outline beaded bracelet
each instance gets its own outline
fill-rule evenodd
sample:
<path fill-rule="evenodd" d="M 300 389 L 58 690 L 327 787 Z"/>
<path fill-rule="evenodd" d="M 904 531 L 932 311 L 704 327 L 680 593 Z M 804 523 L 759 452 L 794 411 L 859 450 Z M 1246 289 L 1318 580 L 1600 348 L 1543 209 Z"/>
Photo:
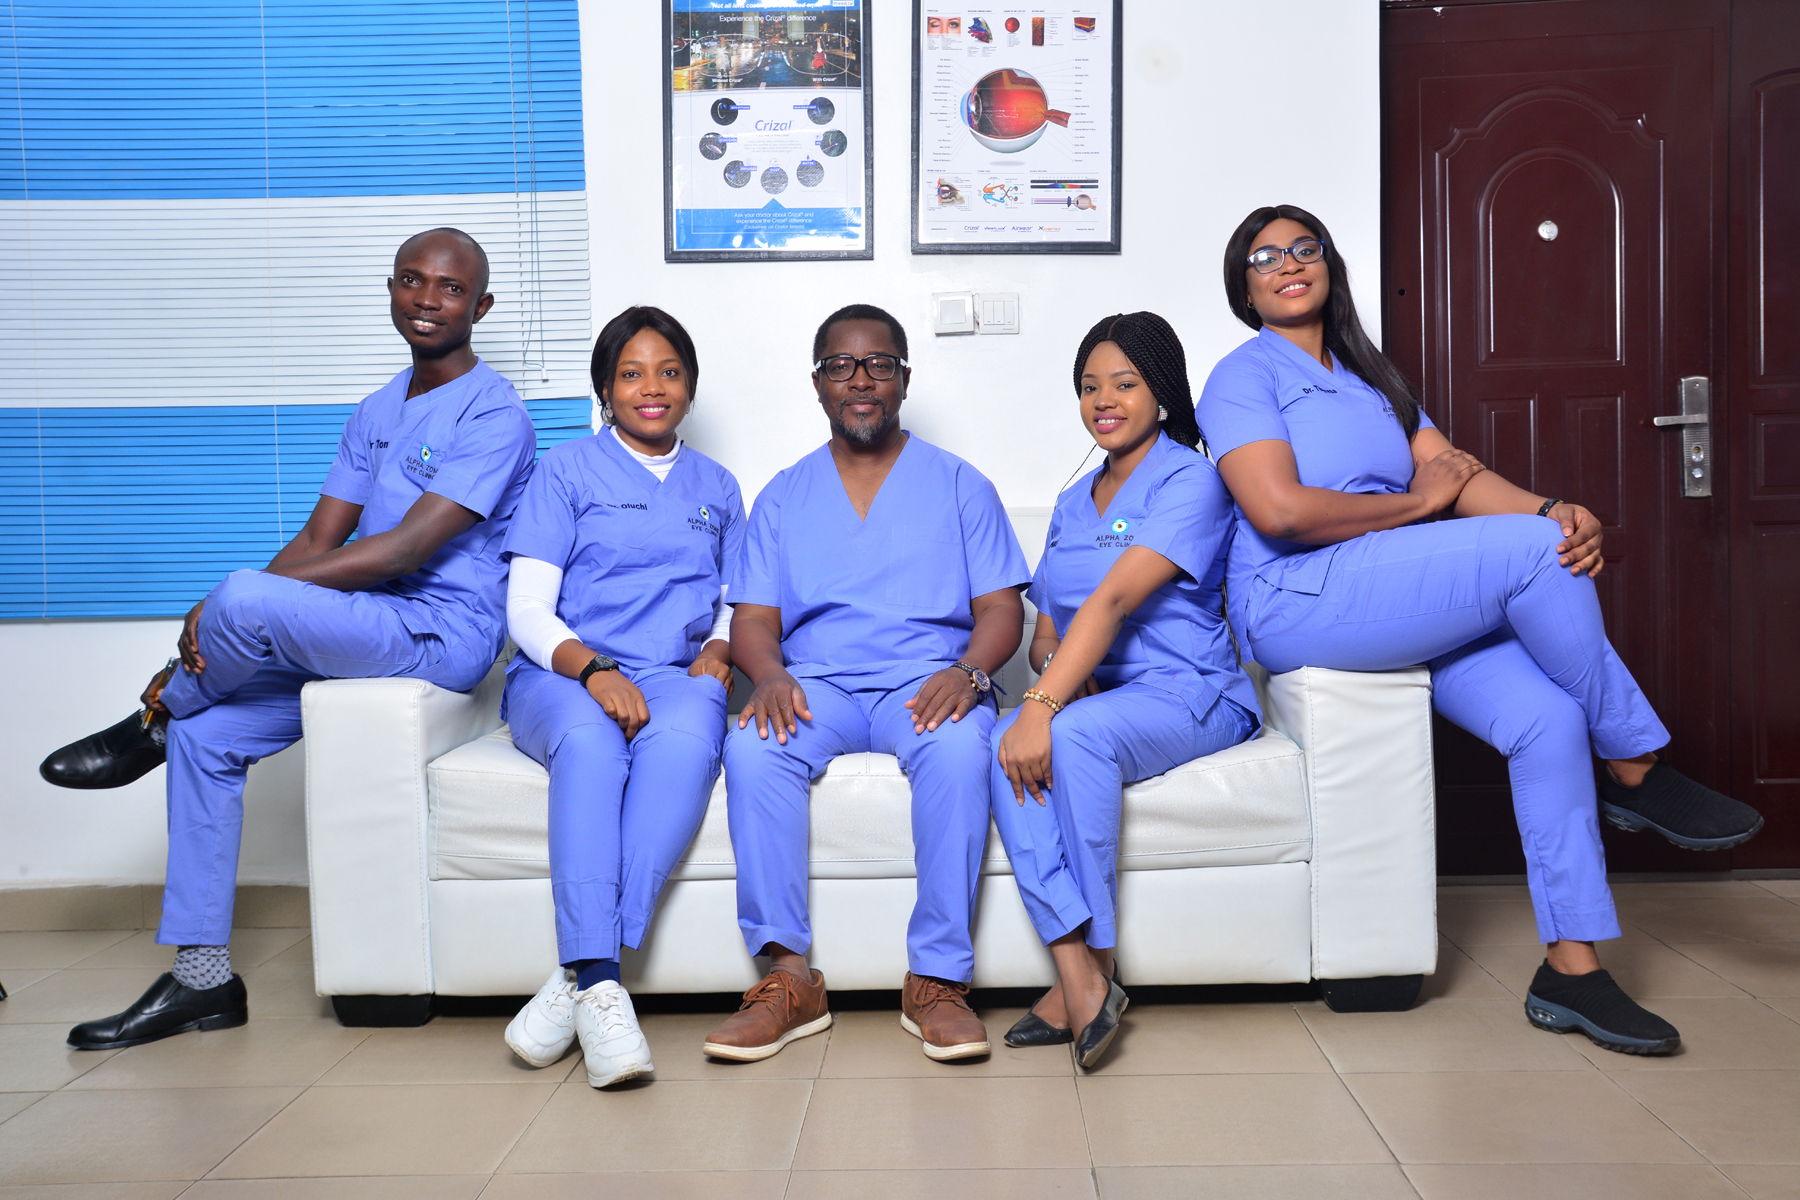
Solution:
<path fill-rule="evenodd" d="M 1024 693 L 1023 699 L 1034 700 L 1043 704 L 1050 708 L 1053 715 L 1061 712 L 1065 705 L 1040 689 L 1032 688 Z"/>

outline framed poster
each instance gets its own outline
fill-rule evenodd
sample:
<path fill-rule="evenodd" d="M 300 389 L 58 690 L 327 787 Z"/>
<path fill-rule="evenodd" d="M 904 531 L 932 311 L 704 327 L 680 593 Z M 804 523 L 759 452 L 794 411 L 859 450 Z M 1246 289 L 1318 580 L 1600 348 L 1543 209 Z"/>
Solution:
<path fill-rule="evenodd" d="M 914 0 L 912 242 L 913 253 L 1119 253 L 1120 247 L 1122 0 L 1041 0 L 1035 3 L 951 3 L 944 0 Z"/>
<path fill-rule="evenodd" d="M 665 260 L 872 259 L 872 119 L 868 40 L 868 0 L 663 0 L 666 73 L 664 95 Z"/>

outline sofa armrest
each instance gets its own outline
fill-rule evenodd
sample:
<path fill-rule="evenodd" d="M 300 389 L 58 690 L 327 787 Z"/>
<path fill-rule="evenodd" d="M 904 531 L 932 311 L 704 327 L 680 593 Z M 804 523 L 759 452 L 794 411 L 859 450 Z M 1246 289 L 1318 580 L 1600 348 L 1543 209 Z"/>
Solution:
<path fill-rule="evenodd" d="M 1305 668 L 1273 676 L 1251 667 L 1268 722 L 1303 749 L 1313 828 L 1313 975 L 1322 980 L 1433 973 L 1437 959 L 1434 788 L 1430 673 L 1424 667 L 1367 673 Z"/>
<path fill-rule="evenodd" d="M 426 767 L 432 760 L 499 727 L 499 704 L 505 678 L 498 664 L 472 692 L 459 694 L 416 679 L 325 680 L 307 684 L 301 693 L 306 765 L 306 814 L 315 981 L 320 995 L 421 995 L 434 991 L 427 902 L 428 826 Z"/>

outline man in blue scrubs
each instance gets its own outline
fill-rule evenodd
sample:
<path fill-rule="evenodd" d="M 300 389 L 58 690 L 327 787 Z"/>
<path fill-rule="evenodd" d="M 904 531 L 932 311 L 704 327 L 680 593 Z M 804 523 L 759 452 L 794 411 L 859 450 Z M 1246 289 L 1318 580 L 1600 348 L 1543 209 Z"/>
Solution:
<path fill-rule="evenodd" d="M 814 340 L 814 385 L 832 430 L 831 441 L 776 477 L 756 499 L 739 584 L 733 585 L 732 655 L 757 688 L 725 743 L 724 755 L 742 934 L 750 954 L 769 957 L 771 970 L 705 1043 L 707 1054 L 737 1060 L 759 1060 L 831 1024 L 823 976 L 806 964 L 812 935 L 808 907 L 809 786 L 837 754 L 872 751 L 896 754 L 910 781 L 918 897 L 908 929 L 909 970 L 903 984 L 902 1023 L 937 1061 L 987 1054 L 987 1031 L 965 1002 L 973 965 L 970 924 L 989 819 L 987 780 L 995 709 L 988 677 L 1014 654 L 1022 635 L 1021 589 L 1031 578 L 997 492 L 974 468 L 901 429 L 898 416 L 909 380 L 905 332 L 891 314 L 855 304 L 828 317 Z"/>
<path fill-rule="evenodd" d="M 413 364 L 361 403 L 348 421 L 316 506 L 303 530 L 264 569 L 233 572 L 188 614 L 174 661 L 145 689 L 143 713 L 50 755 L 40 769 L 49 782 L 71 787 L 114 787 L 131 781 L 168 759 L 169 850 L 159 943 L 179 947 L 174 967 L 123 1013 L 75 1026 L 68 1041 L 80 1050 L 130 1046 L 194 1028 L 218 1030 L 248 1019 L 244 984 L 231 970 L 228 948 L 247 767 L 299 740 L 301 686 L 314 679 L 407 676 L 466 692 L 490 670 L 504 639 L 505 574 L 499 550 L 534 461 L 535 437 L 529 415 L 509 383 L 477 358 L 470 344 L 472 326 L 491 308 L 486 254 L 467 233 L 435 228 L 402 244 L 389 283 L 391 320 L 412 349 Z"/>

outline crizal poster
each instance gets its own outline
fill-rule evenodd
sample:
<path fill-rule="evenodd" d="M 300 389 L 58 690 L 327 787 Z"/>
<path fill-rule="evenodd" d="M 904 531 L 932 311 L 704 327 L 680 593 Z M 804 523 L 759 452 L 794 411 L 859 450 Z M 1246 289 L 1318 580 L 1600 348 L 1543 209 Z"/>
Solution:
<path fill-rule="evenodd" d="M 1119 248 L 1119 0 L 980 6 L 915 0 L 914 165 L 914 252 L 1117 252 Z"/>
<path fill-rule="evenodd" d="M 666 258 L 671 261 L 788 258 L 872 258 L 869 152 L 870 124 L 866 0 L 665 0 L 668 65 L 665 96 Z"/>

